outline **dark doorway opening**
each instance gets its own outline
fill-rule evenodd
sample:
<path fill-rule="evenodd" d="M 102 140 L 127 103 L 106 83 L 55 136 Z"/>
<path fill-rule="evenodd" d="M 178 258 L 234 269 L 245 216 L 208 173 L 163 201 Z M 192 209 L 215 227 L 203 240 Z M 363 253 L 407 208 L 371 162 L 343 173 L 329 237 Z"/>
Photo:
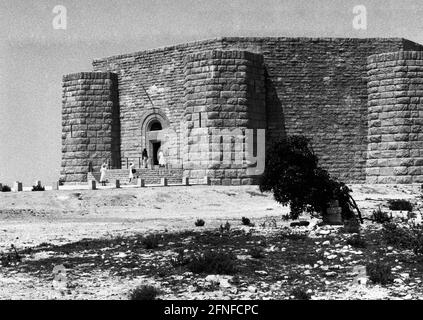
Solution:
<path fill-rule="evenodd" d="M 153 154 L 153 164 L 155 165 L 159 165 L 158 156 L 158 150 L 159 150 L 161 146 L 161 142 L 159 141 L 154 141 L 156 142 L 152 142 Z"/>
<path fill-rule="evenodd" d="M 154 121 L 150 126 L 150 130 L 148 131 L 157 131 L 162 130 L 162 126 L 160 122 L 156 121 Z"/>

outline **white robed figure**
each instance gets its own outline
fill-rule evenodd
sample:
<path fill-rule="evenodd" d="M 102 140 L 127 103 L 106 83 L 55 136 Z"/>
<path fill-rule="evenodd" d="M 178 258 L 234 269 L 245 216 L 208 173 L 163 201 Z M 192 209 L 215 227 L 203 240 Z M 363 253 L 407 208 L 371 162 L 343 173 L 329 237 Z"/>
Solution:
<path fill-rule="evenodd" d="M 129 182 L 132 182 L 132 180 L 134 177 L 134 171 L 135 171 L 134 167 L 134 163 L 131 162 L 129 165 Z"/>
<path fill-rule="evenodd" d="M 104 187 L 106 184 L 106 179 L 107 165 L 105 164 L 103 164 L 100 170 L 101 175 L 100 176 L 100 181 Z"/>
<path fill-rule="evenodd" d="M 159 167 L 165 167 L 166 165 L 166 160 L 163 152 L 161 148 L 160 148 L 158 152 L 158 157 Z"/>

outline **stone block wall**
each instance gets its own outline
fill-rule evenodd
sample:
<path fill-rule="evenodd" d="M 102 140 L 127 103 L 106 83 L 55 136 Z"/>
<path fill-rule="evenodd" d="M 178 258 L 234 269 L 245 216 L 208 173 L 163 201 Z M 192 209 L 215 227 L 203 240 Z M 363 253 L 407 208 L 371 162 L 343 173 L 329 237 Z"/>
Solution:
<path fill-rule="evenodd" d="M 225 50 L 235 48 L 263 54 L 266 73 L 266 102 L 268 129 L 267 140 L 270 144 L 272 140 L 285 135 L 304 134 L 312 139 L 313 147 L 319 157 L 321 165 L 334 175 L 347 182 L 364 182 L 366 177 L 367 130 L 367 57 L 374 54 L 403 50 L 423 50 L 423 46 L 407 40 L 398 38 L 370 38 L 366 39 L 346 38 L 283 38 L 266 37 L 262 38 L 223 38 L 223 46 Z"/>
<path fill-rule="evenodd" d="M 254 150 L 249 150 L 247 129 L 266 128 L 264 73 L 263 56 L 245 51 L 231 50 L 225 51 L 213 50 L 188 55 L 185 59 L 185 110 L 184 114 L 186 129 L 185 140 L 182 145 L 184 149 L 184 175 L 191 178 L 197 178 L 208 176 L 213 179 L 218 180 L 247 178 L 248 175 L 246 171 L 248 156 Z"/>
<path fill-rule="evenodd" d="M 232 163 L 223 165 L 214 152 L 232 158 L 251 150 L 238 150 L 230 132 L 219 140 L 213 140 L 213 130 L 241 129 L 240 139 L 245 145 L 249 138 L 246 128 L 266 128 L 266 143 L 289 134 L 304 134 L 312 138 L 313 146 L 323 166 L 332 174 L 347 182 L 365 182 L 367 173 L 370 181 L 384 182 L 390 179 L 372 179 L 379 172 L 387 173 L 387 169 L 371 160 L 381 151 L 384 157 L 391 154 L 376 148 L 383 148 L 374 136 L 368 147 L 368 134 L 379 136 L 368 128 L 367 56 L 403 50 L 423 50 L 421 45 L 403 39 L 297 38 L 265 37 L 261 38 L 221 38 L 178 45 L 99 59 L 93 62 L 94 71 L 65 76 L 63 80 L 63 145 L 62 180 L 68 183 L 84 181 L 91 160 L 96 171 L 102 162 L 110 159 L 111 166 L 118 168 L 122 159 L 138 160 L 146 143 L 145 127 L 155 115 L 178 137 L 169 144 L 168 162 L 172 168 L 186 167 L 190 176 L 208 175 L 213 179 L 212 183 L 235 184 L 252 182 L 244 175 L 245 167 L 235 167 Z M 201 160 L 189 149 L 190 139 L 195 137 L 194 130 L 206 130 L 203 143 L 210 145 L 211 156 Z M 395 170 L 404 173 L 407 166 L 407 174 L 385 176 L 390 177 L 419 176 L 417 165 L 397 165 Z M 198 72 L 198 76 L 214 77 L 219 82 L 203 85 L 190 78 Z M 191 96 L 207 92 L 206 102 Z M 386 90 L 385 85 L 377 84 L 370 90 Z M 185 112 L 191 102 L 198 111 Z M 416 76 L 410 68 L 405 77 L 411 79 Z M 186 63 L 190 58 L 201 64 L 201 72 L 198 65 Z M 217 58 L 218 52 L 229 52 L 225 58 Z M 406 108 L 414 108 L 416 96 L 409 96 L 414 99 Z M 241 84 L 232 83 L 233 71 Z M 216 59 L 202 58 L 204 54 L 216 55 Z M 396 178 L 391 181 L 409 181 L 408 178 Z M 410 145 L 410 139 L 398 141 Z M 378 100 L 382 100 L 371 95 L 371 100 Z M 403 123 L 411 121 L 404 116 Z M 413 113 L 412 120 L 416 121 L 414 109 Z M 189 153 L 190 161 L 184 162 Z M 379 112 L 371 109 L 370 114 Z"/>
<path fill-rule="evenodd" d="M 119 85 L 119 104 L 121 123 L 121 157 L 135 160 L 141 156 L 142 150 L 146 147 L 144 133 L 142 127 L 144 120 L 159 110 L 161 116 L 168 125 L 168 130 L 176 133 L 179 139 L 170 144 L 167 156 L 168 162 L 174 167 L 178 164 L 182 165 L 181 138 L 184 134 L 183 130 L 185 91 L 184 87 L 185 79 L 184 68 L 186 55 L 204 50 L 221 48 L 221 40 L 213 39 L 149 50 L 99 59 L 93 61 L 93 70 L 99 72 L 112 72 L 117 74 Z"/>
<path fill-rule="evenodd" d="M 370 56 L 368 60 L 368 74 L 369 78 L 368 85 L 369 100 L 368 129 L 368 155 L 366 173 L 367 177 L 366 182 L 371 183 L 423 183 L 423 51 L 401 51 Z"/>
<path fill-rule="evenodd" d="M 66 75 L 63 78 L 62 134 L 62 158 L 61 181 L 68 184 L 86 182 L 88 171 L 92 168 L 98 172 L 101 165 L 106 162 L 113 168 L 120 168 L 120 125 L 118 103 L 117 78 L 113 73 L 84 72 Z"/>
<path fill-rule="evenodd" d="M 366 180 L 367 136 L 367 57 L 374 54 L 403 50 L 423 50 L 422 46 L 407 40 L 396 38 L 385 39 L 381 38 L 362 39 L 340 38 L 295 38 L 275 37 L 251 38 L 221 38 L 178 45 L 99 59 L 93 62 L 94 71 L 117 73 L 119 85 L 119 101 L 121 124 L 122 157 L 135 158 L 139 157 L 143 147 L 140 123 L 154 108 L 159 109 L 166 115 L 172 129 L 177 132 L 180 137 L 185 136 L 181 124 L 185 118 L 185 57 L 189 55 L 212 50 L 237 51 L 247 51 L 262 55 L 264 59 L 265 95 L 267 131 L 266 140 L 269 144 L 274 139 L 290 134 L 304 134 L 312 138 L 314 148 L 320 159 L 321 164 L 333 174 L 348 182 L 362 182 Z M 179 152 L 174 157 L 174 162 L 182 163 L 183 156 L 181 140 L 172 144 Z"/>

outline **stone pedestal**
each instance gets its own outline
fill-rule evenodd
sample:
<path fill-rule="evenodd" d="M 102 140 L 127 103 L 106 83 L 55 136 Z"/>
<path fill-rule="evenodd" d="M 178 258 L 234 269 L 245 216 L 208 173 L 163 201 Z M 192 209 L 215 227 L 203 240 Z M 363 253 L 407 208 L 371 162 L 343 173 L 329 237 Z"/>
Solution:
<path fill-rule="evenodd" d="M 90 180 L 91 181 L 88 181 L 90 191 L 91 190 L 96 190 L 96 181 L 94 180 Z"/>
<path fill-rule="evenodd" d="M 182 184 L 187 186 L 190 185 L 190 179 L 187 177 L 183 177 L 182 182 Z"/>
<path fill-rule="evenodd" d="M 22 192 L 23 190 L 23 186 L 22 182 L 20 182 L 16 181 L 14 184 L 13 190 L 16 192 Z"/>
<path fill-rule="evenodd" d="M 330 225 L 342 225 L 343 221 L 341 213 L 342 213 L 342 209 L 339 205 L 339 204 L 338 200 L 335 200 L 330 203 L 325 216 L 323 216 L 323 222 Z"/>
<path fill-rule="evenodd" d="M 140 187 L 145 187 L 145 179 L 139 179 L 141 178 L 137 179 L 137 186 Z"/>

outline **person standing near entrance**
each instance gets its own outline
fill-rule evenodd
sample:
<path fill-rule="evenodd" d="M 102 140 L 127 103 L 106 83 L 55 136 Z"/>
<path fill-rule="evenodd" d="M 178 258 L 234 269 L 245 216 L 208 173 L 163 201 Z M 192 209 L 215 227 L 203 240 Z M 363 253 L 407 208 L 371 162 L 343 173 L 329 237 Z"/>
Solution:
<path fill-rule="evenodd" d="M 106 184 L 106 179 L 107 165 L 104 163 L 101 168 L 100 171 L 101 175 L 100 177 L 100 181 L 102 184 L 102 186 L 105 186 Z"/>
<path fill-rule="evenodd" d="M 165 167 L 166 163 L 165 157 L 163 152 L 161 148 L 160 148 L 157 155 L 158 155 L 159 168 L 160 167 Z"/>
<path fill-rule="evenodd" d="M 144 168 L 147 168 L 148 154 L 146 149 L 145 147 L 142 153 L 142 163 Z"/>
<path fill-rule="evenodd" d="M 136 171 L 134 167 L 134 163 L 131 162 L 129 166 L 129 183 L 131 183 L 133 178 L 134 178 L 134 173 L 135 175 Z"/>

